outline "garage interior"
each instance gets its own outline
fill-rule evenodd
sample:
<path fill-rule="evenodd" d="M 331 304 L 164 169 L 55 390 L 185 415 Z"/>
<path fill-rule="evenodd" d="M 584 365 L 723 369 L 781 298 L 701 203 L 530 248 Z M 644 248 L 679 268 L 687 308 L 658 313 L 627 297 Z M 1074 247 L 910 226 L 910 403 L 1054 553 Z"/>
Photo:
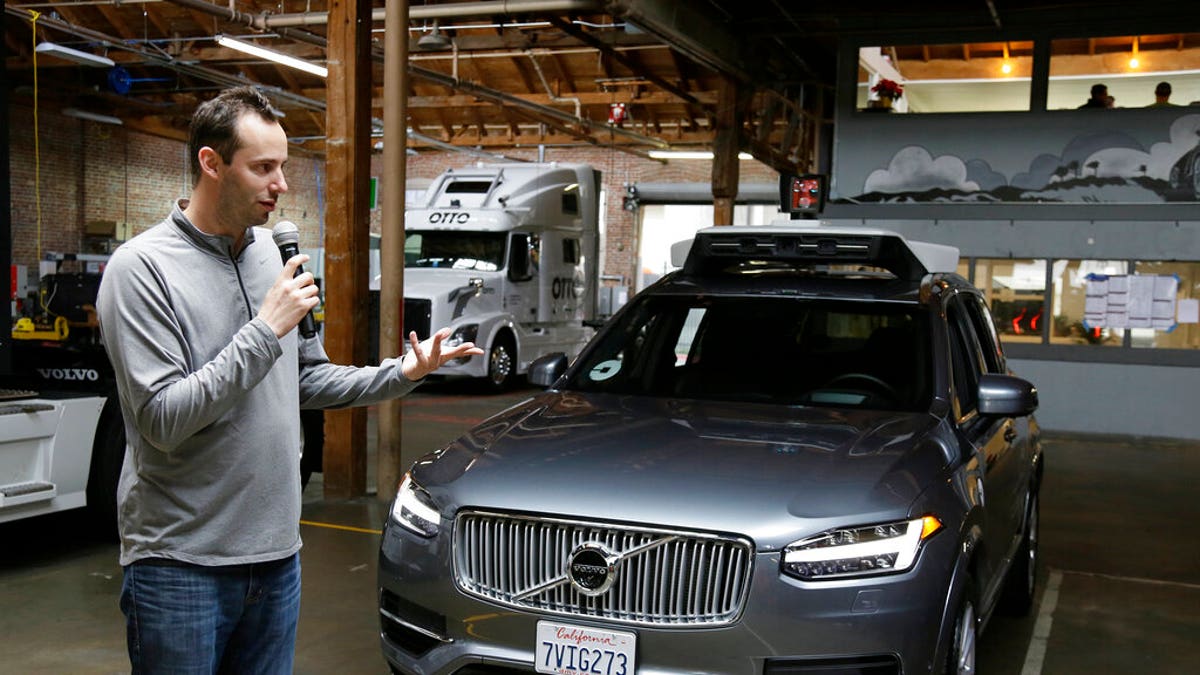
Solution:
<path fill-rule="evenodd" d="M 368 359 L 368 239 L 398 235 L 406 203 L 444 169 L 494 161 L 587 162 L 605 175 L 604 283 L 635 293 L 649 281 L 642 267 L 647 212 L 657 204 L 700 203 L 702 226 L 771 217 L 771 207 L 748 216 L 747 205 L 773 203 L 781 174 L 836 174 L 839 154 L 882 141 L 876 116 L 857 113 L 869 97 L 860 47 L 876 45 L 912 84 L 905 105 L 977 115 L 984 122 L 1030 100 L 1028 87 L 1013 102 L 984 105 L 966 83 L 1002 60 L 1032 69 L 1038 48 L 1083 64 L 1139 55 L 1148 64 L 1144 77 L 1109 80 L 1119 106 L 1146 106 L 1149 87 L 1169 72 L 1180 105 L 1200 100 L 1200 33 L 1200 11 L 1190 3 L 1065 0 L 1054 3 L 991 0 L 804 6 L 777 0 L 674 2 L 663 0 L 498 0 L 417 3 L 211 2 L 204 0 L 68 0 L 6 4 L 3 109 L 9 177 L 3 230 L 9 262 L 35 271 L 50 252 L 100 255 L 160 220 L 189 185 L 184 162 L 187 122 L 196 106 L 225 87 L 253 83 L 269 95 L 290 138 L 289 191 L 281 215 L 301 224 L 303 248 L 325 251 L 326 348 L 334 362 L 365 363 Z M 1188 476 L 1200 474 L 1200 427 L 1192 422 L 1200 349 L 1194 332 L 1168 349 L 1139 349 L 1130 334 L 1101 350 L 1005 335 L 1013 369 L 1040 385 L 1047 447 L 1040 602 L 1028 619 L 996 618 L 984 634 L 980 667 L 984 673 L 1187 673 L 1200 671 L 1192 637 L 1200 624 L 1200 543 L 1181 534 L 1200 514 Z M 534 390 L 484 396 L 471 387 L 439 383 L 393 405 L 327 414 L 324 471 L 305 489 L 305 593 L 297 651 L 297 673 L 382 673 L 374 585 L 378 532 L 399 474 L 415 459 Z M 72 512 L 1 525 L 0 594 L 3 670 L 24 673 L 105 673 L 127 671 L 115 544 L 93 538 Z M 834 184 L 822 220 L 897 229 L 909 237 L 959 245 L 966 274 L 981 285 L 988 260 L 1110 260 L 1200 264 L 1200 221 L 1194 200 L 1168 204 L 1089 204 L 1076 213 L 1029 203 L 982 217 L 967 207 L 854 203 L 850 190 Z M 1044 112 L 1082 99 L 1092 79 L 1063 80 L 1062 89 L 1033 94 Z M 313 73 L 244 53 L 229 38 L 275 50 L 319 68 Z M 384 310 L 381 334 L 394 344 L 400 318 Z M 399 292 L 384 283 L 382 306 L 399 306 Z M 50 42 L 77 53 L 34 48 Z"/>

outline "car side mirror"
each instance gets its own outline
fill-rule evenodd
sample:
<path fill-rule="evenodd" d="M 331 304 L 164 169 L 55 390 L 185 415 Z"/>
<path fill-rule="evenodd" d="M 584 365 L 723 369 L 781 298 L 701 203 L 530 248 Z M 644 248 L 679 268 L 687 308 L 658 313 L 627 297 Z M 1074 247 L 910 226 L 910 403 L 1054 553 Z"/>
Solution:
<path fill-rule="evenodd" d="M 1026 380 L 1014 376 L 988 373 L 981 376 L 978 387 L 978 412 L 983 415 L 1004 417 L 1025 416 L 1034 412 L 1038 406 L 1038 395 L 1036 387 Z"/>
<path fill-rule="evenodd" d="M 568 363 L 567 356 L 563 353 L 551 353 L 535 359 L 530 365 L 528 371 L 528 381 L 536 386 L 549 387 L 555 383 L 567 369 Z"/>

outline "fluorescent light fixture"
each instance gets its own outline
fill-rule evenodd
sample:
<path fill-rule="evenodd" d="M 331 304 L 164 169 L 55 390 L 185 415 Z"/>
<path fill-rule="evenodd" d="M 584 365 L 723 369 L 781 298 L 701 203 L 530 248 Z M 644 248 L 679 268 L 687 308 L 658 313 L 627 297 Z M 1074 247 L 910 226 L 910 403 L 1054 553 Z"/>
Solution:
<path fill-rule="evenodd" d="M 66 108 L 62 110 L 62 114 L 75 118 L 113 125 L 123 125 L 123 120 L 114 116 L 99 114 L 73 108 Z"/>
<path fill-rule="evenodd" d="M 216 40 L 219 45 L 225 47 L 237 50 L 250 55 L 301 70 L 324 78 L 328 77 L 328 69 L 301 59 L 240 40 L 219 34 Z"/>
<path fill-rule="evenodd" d="M 714 156 L 713 152 L 709 151 L 686 151 L 664 150 L 650 150 L 648 153 L 651 158 L 658 159 L 690 159 L 711 160 Z M 738 159 L 743 160 L 749 160 L 754 158 L 750 154 L 743 152 L 738 154 Z"/>
<path fill-rule="evenodd" d="M 112 59 L 82 51 L 50 42 L 42 41 L 35 48 L 36 52 L 75 62 L 84 65 L 96 67 L 112 67 L 116 64 Z"/>

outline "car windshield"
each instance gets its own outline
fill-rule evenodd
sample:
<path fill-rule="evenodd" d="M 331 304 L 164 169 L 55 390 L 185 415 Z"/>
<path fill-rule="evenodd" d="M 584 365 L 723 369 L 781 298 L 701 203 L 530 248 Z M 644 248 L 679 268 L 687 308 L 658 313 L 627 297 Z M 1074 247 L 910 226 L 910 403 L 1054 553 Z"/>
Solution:
<path fill-rule="evenodd" d="M 405 241 L 405 268 L 447 268 L 480 271 L 497 271 L 503 266 L 505 250 L 505 233 L 501 232 L 446 231 L 408 231 Z"/>
<path fill-rule="evenodd" d="M 583 355 L 565 388 L 574 390 L 709 400 L 914 411 L 928 409 L 931 387 L 929 321 L 922 308 L 909 304 L 882 302 L 846 302 L 778 297 L 726 297 L 661 295 L 642 298 L 617 318 L 596 344 Z"/>

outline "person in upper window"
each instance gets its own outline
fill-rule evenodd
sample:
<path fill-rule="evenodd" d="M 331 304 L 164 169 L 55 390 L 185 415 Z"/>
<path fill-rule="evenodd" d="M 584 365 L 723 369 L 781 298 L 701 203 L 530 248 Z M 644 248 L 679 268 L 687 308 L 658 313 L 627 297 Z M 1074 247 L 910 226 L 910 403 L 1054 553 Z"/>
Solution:
<path fill-rule="evenodd" d="M 1172 88 L 1169 82 L 1164 81 L 1157 84 L 1155 91 L 1155 103 L 1146 107 L 1178 107 L 1177 104 L 1170 103 L 1169 99 L 1172 93 Z"/>
<path fill-rule="evenodd" d="M 1081 109 L 1090 108 L 1103 109 L 1112 107 L 1112 100 L 1108 93 L 1107 86 L 1099 83 L 1092 86 L 1090 92 L 1090 98 L 1083 104 L 1078 107 Z"/>

